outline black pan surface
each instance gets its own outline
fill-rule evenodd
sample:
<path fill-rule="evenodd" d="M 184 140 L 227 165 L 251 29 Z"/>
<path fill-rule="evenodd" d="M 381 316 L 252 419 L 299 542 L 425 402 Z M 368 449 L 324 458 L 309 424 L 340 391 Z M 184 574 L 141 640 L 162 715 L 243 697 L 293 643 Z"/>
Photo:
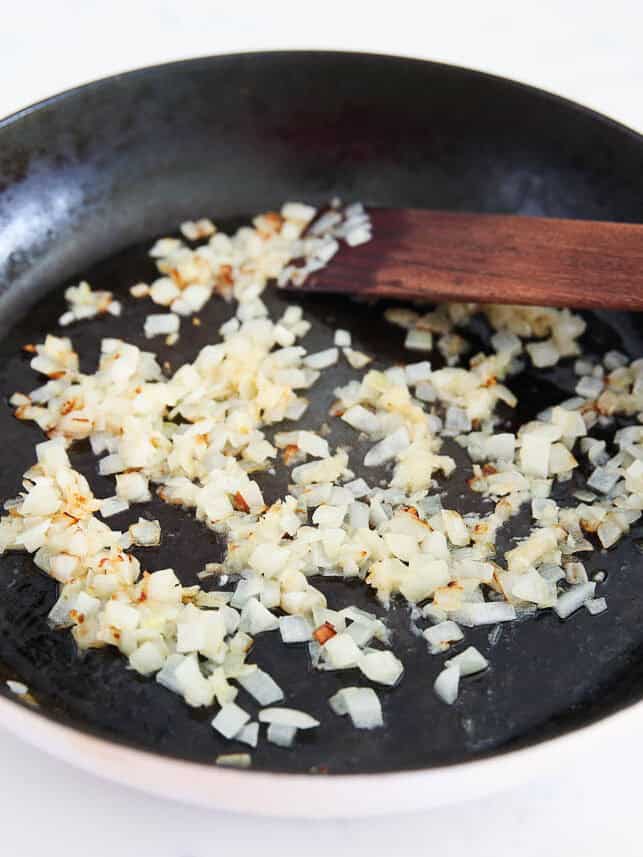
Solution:
<path fill-rule="evenodd" d="M 404 59 L 358 54 L 291 52 L 215 57 L 144 70 L 102 81 L 57 97 L 13 117 L 0 126 L 0 389 L 0 496 L 15 496 L 41 434 L 35 427 L 15 421 L 5 400 L 13 391 L 33 389 L 37 381 L 19 347 L 52 331 L 63 308 L 62 287 L 84 275 L 94 287 L 118 291 L 127 304 L 122 319 L 102 318 L 68 329 L 87 368 L 95 363 L 100 337 L 117 335 L 142 346 L 142 322 L 150 306 L 127 298 L 127 286 L 155 272 L 145 250 L 156 235 L 172 232 L 181 220 L 206 214 L 225 225 L 293 198 L 321 204 L 334 195 L 364 203 L 634 221 L 643 221 L 643 140 L 638 135 L 582 108 L 528 87 L 463 69 Z M 628 540 L 609 552 L 595 552 L 587 564 L 590 571 L 605 570 L 608 612 L 594 618 L 582 611 L 563 623 L 547 610 L 533 620 L 506 626 L 493 644 L 487 628 L 468 631 L 467 640 L 489 655 L 492 666 L 484 675 L 466 681 L 452 709 L 439 702 L 430 688 L 444 658 L 432 657 L 410 627 L 408 608 L 396 603 L 388 616 L 396 651 L 407 667 L 403 683 L 393 691 L 380 691 L 387 728 L 364 734 L 330 713 L 326 699 L 355 676 L 312 672 L 304 648 L 285 648 L 269 635 L 259 636 L 253 657 L 287 689 L 289 703 L 319 716 L 323 725 L 288 751 L 263 742 L 253 756 L 254 769 L 281 771 L 327 770 L 332 773 L 392 771 L 455 763 L 533 743 L 591 722 L 640 699 L 643 694 L 643 584 L 637 527 Z M 50 632 L 45 619 L 56 595 L 54 583 L 36 571 L 29 557 L 11 553 L 0 559 L 0 677 L 26 681 L 42 715 L 107 738 L 159 753 L 210 764 L 219 753 L 244 749 L 219 738 L 208 725 L 213 712 L 190 710 L 178 697 L 128 671 L 119 655 L 104 650 L 78 655 L 68 634 Z M 118 528 L 140 513 L 161 519 L 163 545 L 138 554 L 150 571 L 172 565 L 185 583 L 192 583 L 205 562 L 222 558 L 224 546 L 191 516 L 156 501 L 110 520 Z M 315 326 L 304 342 L 311 350 L 327 346 L 334 326 L 350 327 L 359 346 L 385 364 L 407 359 L 400 332 L 381 321 L 382 309 L 333 298 L 306 298 L 305 311 Z M 619 347 L 634 358 L 643 354 L 643 325 L 639 316 L 589 314 L 584 344 L 591 354 Z M 571 364 L 547 371 L 531 370 L 513 385 L 521 400 L 519 421 L 573 393 Z M 232 310 L 213 300 L 200 315 L 203 322 L 173 348 L 157 349 L 175 366 L 193 358 Z M 366 588 L 327 580 L 320 584 L 332 605 L 354 604 L 381 611 Z M 318 385 L 306 423 L 315 428 L 325 420 L 334 386 L 354 374 L 345 367 Z M 80 444 L 72 456 L 100 497 L 113 493 L 108 479 L 99 478 L 90 451 Z M 469 471 L 461 456 L 458 479 L 448 483 L 444 504 L 467 512 L 474 501 L 462 493 Z M 276 497 L 286 486 L 284 471 L 263 480 L 267 497 Z M 526 532 L 527 521 L 519 518 L 504 540 Z M 477 322 L 473 331 L 483 347 L 489 332 Z M 269 301 L 275 312 L 289 299 L 279 295 Z M 241 692 L 239 702 L 255 712 L 251 699 Z M 356 445 L 351 459 L 356 465 L 364 453 Z M 338 427 L 332 439 L 347 440 Z"/>

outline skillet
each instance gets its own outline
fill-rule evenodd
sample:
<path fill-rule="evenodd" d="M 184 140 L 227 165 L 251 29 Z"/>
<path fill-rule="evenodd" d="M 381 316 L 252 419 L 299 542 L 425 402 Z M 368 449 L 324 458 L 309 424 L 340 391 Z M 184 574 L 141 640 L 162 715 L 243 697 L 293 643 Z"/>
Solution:
<path fill-rule="evenodd" d="M 330 52 L 279 52 L 203 58 L 119 75 L 61 94 L 0 123 L 0 495 L 14 497 L 41 437 L 36 427 L 15 421 L 5 400 L 13 391 L 33 389 L 37 381 L 20 349 L 24 343 L 41 341 L 64 309 L 62 288 L 82 277 L 125 298 L 122 319 L 100 318 L 68 329 L 87 369 L 95 363 L 99 339 L 116 335 L 149 348 L 141 334 L 143 318 L 151 309 L 126 297 L 128 286 L 155 273 L 145 250 L 157 235 L 172 233 L 181 220 L 205 215 L 230 228 L 257 211 L 273 209 L 289 198 L 321 205 L 335 195 L 372 204 L 641 222 L 643 215 L 643 138 L 599 115 L 541 91 L 474 71 L 402 58 Z M 320 717 L 322 726 L 290 752 L 263 742 L 253 756 L 253 771 L 232 774 L 212 767 L 216 755 L 236 750 L 210 729 L 211 712 L 193 710 L 159 686 L 127 671 L 121 657 L 103 649 L 79 657 L 68 634 L 50 631 L 45 618 L 56 597 L 54 582 L 39 574 L 28 557 L 12 553 L 0 558 L 0 677 L 24 680 L 38 703 L 31 714 L 1 683 L 0 718 L 26 735 L 44 718 L 101 740 L 102 756 L 143 760 L 143 755 L 121 756 L 123 746 L 198 765 L 166 768 L 241 782 L 247 796 L 262 772 L 352 774 L 447 771 L 447 767 L 518 751 L 591 724 L 639 701 L 643 693 L 643 594 L 638 527 L 612 551 L 592 554 L 587 569 L 607 572 L 608 613 L 593 618 L 583 611 L 563 624 L 548 610 L 532 621 L 512 624 L 491 644 L 487 629 L 472 629 L 466 640 L 491 657 L 492 667 L 483 677 L 465 682 L 458 702 L 451 709 L 437 701 L 430 687 L 441 666 L 410 629 L 408 608 L 397 603 L 388 616 L 396 652 L 406 665 L 405 681 L 395 691 L 381 693 L 387 728 L 364 734 L 329 713 L 326 700 L 342 683 L 336 675 L 312 673 L 304 649 L 285 649 L 268 635 L 258 640 L 255 657 L 287 689 L 289 703 Z M 358 346 L 386 364 L 406 359 L 400 332 L 381 321 L 381 308 L 316 295 L 303 303 L 315 327 L 304 343 L 311 351 L 327 346 L 333 327 L 350 327 Z M 189 515 L 154 501 L 143 512 L 162 521 L 163 545 L 138 555 L 150 570 L 172 566 L 187 585 L 206 562 L 221 559 L 225 547 Z M 643 354 L 643 322 L 636 315 L 589 313 L 583 343 L 590 354 L 618 347 L 634 358 Z M 529 370 L 514 387 L 521 401 L 519 420 L 573 394 L 573 374 L 568 363 L 552 371 Z M 202 314 L 203 322 L 173 348 L 154 348 L 175 366 L 194 357 L 232 310 L 214 300 Z M 332 605 L 378 609 L 366 589 L 328 580 L 321 584 Z M 325 419 L 334 386 L 351 376 L 346 369 L 319 384 L 305 423 L 316 428 Z M 81 444 L 72 459 L 101 497 L 110 494 L 110 480 L 98 478 L 92 455 Z M 468 473 L 463 459 L 460 474 L 446 494 L 444 505 L 468 511 L 461 496 Z M 290 811 L 285 802 L 265 795 L 266 778 L 253 809 Z M 284 491 L 287 480 L 282 473 L 265 485 L 269 498 Z M 205 802 L 232 806 L 217 787 Z M 278 312 L 289 299 L 271 297 L 270 308 Z M 489 334 L 481 325 L 474 332 L 483 347 Z M 126 513 L 109 521 L 118 528 L 132 518 Z M 57 734 L 44 722 L 41 734 Z M 118 778 L 134 781 L 124 769 Z"/>

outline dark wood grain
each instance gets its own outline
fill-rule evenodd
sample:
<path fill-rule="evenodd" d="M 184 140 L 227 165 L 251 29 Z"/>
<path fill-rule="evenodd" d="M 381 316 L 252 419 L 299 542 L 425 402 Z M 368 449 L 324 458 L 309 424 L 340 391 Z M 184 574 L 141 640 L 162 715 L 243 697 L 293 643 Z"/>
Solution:
<path fill-rule="evenodd" d="M 370 210 L 373 226 L 373 240 L 354 248 L 343 247 L 328 266 L 309 278 L 303 288 L 310 291 L 360 294 L 364 296 L 435 300 L 449 300 L 592 308 L 643 310 L 643 225 L 636 224 L 389 208 Z"/>

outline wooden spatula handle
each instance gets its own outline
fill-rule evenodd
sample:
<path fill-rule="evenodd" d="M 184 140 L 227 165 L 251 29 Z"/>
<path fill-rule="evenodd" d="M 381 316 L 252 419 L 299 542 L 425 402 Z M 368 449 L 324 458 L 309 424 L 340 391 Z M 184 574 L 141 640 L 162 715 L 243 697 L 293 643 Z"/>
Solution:
<path fill-rule="evenodd" d="M 365 296 L 467 301 L 595 308 L 643 309 L 643 225 L 516 216 L 468 214 L 427 210 L 369 208 L 373 224 L 373 240 L 354 248 L 342 248 L 329 266 L 309 279 L 305 290 L 354 293 Z"/>

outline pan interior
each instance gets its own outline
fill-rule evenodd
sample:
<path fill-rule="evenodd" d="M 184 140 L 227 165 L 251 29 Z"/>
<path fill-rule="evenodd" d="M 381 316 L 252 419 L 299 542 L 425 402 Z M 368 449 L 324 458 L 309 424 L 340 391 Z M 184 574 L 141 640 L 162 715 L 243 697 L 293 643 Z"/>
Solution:
<path fill-rule="evenodd" d="M 231 226 L 230 216 L 272 208 L 288 197 L 320 202 L 336 194 L 366 203 L 640 220 L 641 143 L 626 131 L 542 94 L 495 79 L 440 66 L 374 57 L 324 54 L 285 54 L 221 58 L 159 69 L 103 83 L 51 104 L 0 129 L 5 142 L 0 217 L 13 231 L 11 256 L 4 259 L 1 300 L 6 334 L 0 346 L 1 497 L 15 496 L 41 436 L 36 427 L 15 421 L 6 402 L 12 391 L 33 389 L 37 381 L 20 346 L 42 340 L 64 309 L 62 287 L 82 277 L 123 297 L 123 318 L 99 318 L 68 330 L 86 368 L 95 364 L 100 338 L 114 335 L 148 348 L 141 331 L 151 305 L 128 298 L 128 286 L 155 274 L 146 250 L 154 236 L 172 229 L 183 218 L 205 215 Z M 296 751 L 285 751 L 263 741 L 253 755 L 253 768 L 280 771 L 378 772 L 451 764 L 535 742 L 603 716 L 640 698 L 643 687 L 643 598 L 638 598 L 641 530 L 635 526 L 631 537 L 610 552 L 595 552 L 586 564 L 591 572 L 605 569 L 609 612 L 594 618 L 582 611 L 563 624 L 547 610 L 534 620 L 508 625 L 492 644 L 488 629 L 471 629 L 466 639 L 490 657 L 492 667 L 485 675 L 467 680 L 453 709 L 439 702 L 430 688 L 441 664 L 411 630 L 408 607 L 396 602 L 386 617 L 393 632 L 393 648 L 405 665 L 405 679 L 394 691 L 380 690 L 387 728 L 364 734 L 330 713 L 326 700 L 352 677 L 312 671 L 304 647 L 285 648 L 269 634 L 258 637 L 254 657 L 286 689 L 288 703 L 320 718 L 321 728 L 298 738 Z M 105 737 L 159 753 L 206 763 L 236 748 L 212 732 L 209 712 L 190 709 L 176 696 L 127 670 L 121 657 L 103 649 L 78 656 L 69 634 L 50 632 L 45 618 L 55 598 L 55 586 L 24 556 L 9 553 L 0 559 L 0 659 L 2 676 L 27 682 L 43 714 Z M 300 301 L 314 326 L 303 343 L 310 351 L 329 346 L 336 326 L 351 329 L 356 345 L 385 365 L 417 359 L 402 348 L 403 333 L 382 321 L 382 307 L 316 296 Z M 156 501 L 110 520 L 118 529 L 141 513 L 161 520 L 164 542 L 137 555 L 150 570 L 171 566 L 189 584 L 205 562 L 220 559 L 225 547 L 190 515 Z M 574 393 L 574 377 L 569 360 L 553 371 L 529 370 L 512 384 L 520 400 L 519 422 Z M 582 342 L 590 355 L 618 347 L 634 359 L 643 352 L 643 329 L 638 316 L 587 314 L 588 328 Z M 215 299 L 200 314 L 202 322 L 172 348 L 152 346 L 175 367 L 193 358 L 233 310 Z M 315 429 L 326 420 L 333 388 L 356 374 L 346 366 L 321 375 L 303 423 Z M 327 579 L 320 584 L 333 607 L 351 604 L 382 613 L 366 587 Z M 445 483 L 444 505 L 466 511 L 469 466 L 455 446 L 460 465 L 457 477 Z M 92 453 L 79 444 L 72 459 L 100 497 L 112 494 L 111 480 L 98 477 Z M 351 462 L 358 476 L 364 449 L 335 425 L 332 443 L 352 442 Z M 269 500 L 286 491 L 285 471 L 263 481 Z M 291 298 L 272 294 L 268 302 L 273 318 Z M 481 322 L 472 333 L 484 348 L 490 334 Z M 511 533 L 524 533 L 528 521 L 518 518 Z M 238 701 L 255 710 L 243 691 Z"/>

